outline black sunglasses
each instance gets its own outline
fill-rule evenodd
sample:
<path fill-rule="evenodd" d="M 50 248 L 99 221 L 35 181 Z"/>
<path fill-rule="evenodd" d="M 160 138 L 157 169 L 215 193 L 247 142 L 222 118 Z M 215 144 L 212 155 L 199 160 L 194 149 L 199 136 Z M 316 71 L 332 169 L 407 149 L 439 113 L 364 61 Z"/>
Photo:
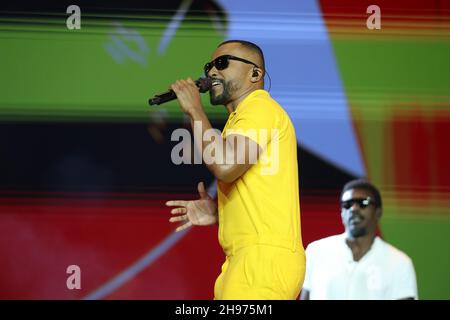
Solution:
<path fill-rule="evenodd" d="M 230 55 L 223 55 L 218 57 L 212 61 L 205 64 L 204 69 L 205 74 L 207 77 L 209 72 L 214 66 L 218 70 L 222 70 L 226 69 L 229 65 L 229 60 L 236 60 L 244 63 L 253 65 L 258 68 L 259 68 L 256 64 L 248 60 L 234 56 Z"/>
<path fill-rule="evenodd" d="M 348 210 L 349 209 L 356 203 L 362 209 L 366 208 L 367 207 L 372 204 L 376 205 L 375 204 L 375 202 L 369 197 L 365 198 L 358 198 L 350 199 L 345 201 L 341 201 L 341 208 Z"/>

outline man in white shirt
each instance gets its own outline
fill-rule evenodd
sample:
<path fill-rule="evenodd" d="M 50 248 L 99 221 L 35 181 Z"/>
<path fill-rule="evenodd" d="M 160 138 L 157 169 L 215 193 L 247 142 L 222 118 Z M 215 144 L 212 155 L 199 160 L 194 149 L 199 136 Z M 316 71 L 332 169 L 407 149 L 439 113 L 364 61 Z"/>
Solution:
<path fill-rule="evenodd" d="M 366 180 L 352 180 L 345 185 L 341 193 L 341 216 L 346 231 L 342 234 L 332 236 L 310 243 L 306 250 L 306 275 L 300 299 L 305 300 L 314 299 L 331 300 L 336 299 L 343 300 L 370 299 L 374 300 L 405 299 L 418 299 L 416 277 L 412 260 L 404 253 L 376 236 L 376 229 L 382 213 L 382 203 L 380 194 L 377 188 Z"/>

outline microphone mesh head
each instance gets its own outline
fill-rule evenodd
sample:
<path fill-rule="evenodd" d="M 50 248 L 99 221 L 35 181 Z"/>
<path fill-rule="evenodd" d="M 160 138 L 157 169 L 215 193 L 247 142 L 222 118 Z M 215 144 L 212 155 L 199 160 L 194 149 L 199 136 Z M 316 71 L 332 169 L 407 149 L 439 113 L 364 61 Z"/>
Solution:
<path fill-rule="evenodd" d="M 196 85 L 198 86 L 200 92 L 203 93 L 204 93 L 210 90 L 211 88 L 212 82 L 210 78 L 209 77 L 207 78 L 200 78 L 196 81 Z"/>

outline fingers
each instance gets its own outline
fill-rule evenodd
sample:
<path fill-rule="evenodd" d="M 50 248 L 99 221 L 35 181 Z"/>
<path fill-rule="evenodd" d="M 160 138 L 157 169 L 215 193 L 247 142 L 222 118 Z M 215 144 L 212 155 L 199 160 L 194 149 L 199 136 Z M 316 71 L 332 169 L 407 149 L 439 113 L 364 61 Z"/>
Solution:
<path fill-rule="evenodd" d="M 176 208 L 171 210 L 171 214 L 185 214 L 187 213 L 187 209 L 183 207 L 179 208 Z"/>
<path fill-rule="evenodd" d="M 169 87 L 176 92 L 178 92 L 183 89 L 188 87 L 192 87 L 196 88 L 195 82 L 189 77 L 188 79 L 184 80 L 185 79 L 178 80 Z"/>
<path fill-rule="evenodd" d="M 198 192 L 201 198 L 203 199 L 208 197 L 208 194 L 206 192 L 205 187 L 203 182 L 199 182 L 198 185 Z"/>
<path fill-rule="evenodd" d="M 188 216 L 187 215 L 183 215 L 181 216 L 171 217 L 169 220 L 169 222 L 173 222 L 171 223 L 175 222 L 184 221 L 188 220 Z"/>
<path fill-rule="evenodd" d="M 186 229 L 192 226 L 192 222 L 188 221 L 188 222 L 182 225 L 175 229 L 177 230 L 174 231 L 178 232 Z"/>
<path fill-rule="evenodd" d="M 168 222 L 175 223 L 173 222 L 187 221 L 186 223 L 178 227 L 175 231 L 178 232 L 186 229 L 192 226 L 192 222 L 189 219 L 186 213 L 187 213 L 186 205 L 188 204 L 188 201 L 180 200 L 173 200 L 165 202 L 167 207 L 176 206 L 180 208 L 175 208 L 171 210 L 171 214 L 183 214 L 183 215 L 171 217 Z"/>
<path fill-rule="evenodd" d="M 173 207 L 171 206 L 186 207 L 187 203 L 187 201 L 181 200 L 171 200 L 173 201 L 168 201 L 166 202 L 166 206 Z"/>
<path fill-rule="evenodd" d="M 183 88 L 183 84 L 182 84 L 181 80 L 177 80 L 176 82 L 171 85 L 171 89 L 177 93 Z"/>
<path fill-rule="evenodd" d="M 170 89 L 171 89 L 176 93 L 178 93 L 180 91 L 180 87 L 178 83 L 178 81 L 176 81 L 176 82 L 170 85 Z"/>

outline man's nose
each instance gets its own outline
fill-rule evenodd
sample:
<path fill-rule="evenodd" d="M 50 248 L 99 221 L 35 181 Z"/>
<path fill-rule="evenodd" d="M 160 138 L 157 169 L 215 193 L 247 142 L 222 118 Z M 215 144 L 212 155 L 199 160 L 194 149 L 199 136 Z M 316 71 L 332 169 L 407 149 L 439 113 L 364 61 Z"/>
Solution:
<path fill-rule="evenodd" d="M 353 203 L 351 207 L 350 206 L 349 210 L 351 214 L 355 213 L 359 213 L 361 208 L 358 203 Z"/>
<path fill-rule="evenodd" d="M 212 78 L 216 76 L 217 76 L 217 70 L 215 66 L 213 66 L 209 71 L 207 75 L 208 77 Z"/>
<path fill-rule="evenodd" d="M 354 211 L 360 209 L 360 207 L 358 203 L 356 202 L 354 203 L 353 203 L 350 209 L 353 213 Z"/>

